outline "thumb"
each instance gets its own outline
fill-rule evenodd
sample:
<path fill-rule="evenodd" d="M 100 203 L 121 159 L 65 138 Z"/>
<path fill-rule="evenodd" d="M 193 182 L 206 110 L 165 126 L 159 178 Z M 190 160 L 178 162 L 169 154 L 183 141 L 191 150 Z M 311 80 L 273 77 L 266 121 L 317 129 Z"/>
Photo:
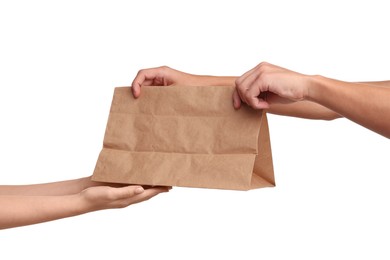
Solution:
<path fill-rule="evenodd" d="M 128 198 L 133 197 L 144 192 L 144 188 L 141 186 L 124 186 L 126 187 L 117 188 L 113 188 L 114 199 L 121 200 L 119 199 L 124 199 Z"/>
<path fill-rule="evenodd" d="M 269 107 L 269 103 L 262 98 L 260 97 L 255 97 L 251 99 L 249 103 L 250 106 L 255 109 L 268 109 Z"/>

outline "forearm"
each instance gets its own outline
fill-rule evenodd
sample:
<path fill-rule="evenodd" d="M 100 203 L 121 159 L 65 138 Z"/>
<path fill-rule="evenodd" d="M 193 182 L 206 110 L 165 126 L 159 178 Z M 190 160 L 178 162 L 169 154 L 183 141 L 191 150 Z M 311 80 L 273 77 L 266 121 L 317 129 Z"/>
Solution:
<path fill-rule="evenodd" d="M 372 82 L 360 82 L 360 83 L 374 86 L 389 87 L 390 87 L 390 81 L 374 81 Z"/>
<path fill-rule="evenodd" d="M 349 119 L 384 136 L 390 138 L 390 89 L 386 81 L 379 84 L 372 82 L 371 84 L 365 83 L 350 83 L 331 79 L 319 76 L 310 77 L 307 99 L 324 106 Z"/>
<path fill-rule="evenodd" d="M 280 103 L 276 101 L 272 103 L 267 111 L 269 113 L 280 115 L 311 119 L 315 119 L 330 120 L 335 119 L 341 117 L 340 115 L 329 109 L 321 105 L 308 101 L 295 102 L 286 104 Z M 201 76 L 193 75 L 192 83 L 195 85 L 214 86 L 235 86 L 235 82 L 238 77 L 232 76 Z"/>
<path fill-rule="evenodd" d="M 191 75 L 190 79 L 187 81 L 189 81 L 189 85 L 200 86 L 235 86 L 235 80 L 238 78 L 234 76 L 218 76 L 198 75 Z"/>
<path fill-rule="evenodd" d="M 269 109 L 266 111 L 269 113 L 280 115 L 288 116 L 311 119 L 331 120 L 346 116 L 345 114 L 341 114 L 340 111 L 333 110 L 333 108 L 319 102 L 315 102 L 315 99 L 310 101 L 301 101 L 289 103 L 285 104 L 281 102 L 272 102 Z M 227 86 L 235 85 L 235 81 L 238 77 L 210 76 L 198 76 L 194 75 L 192 82 L 196 85 L 203 85 L 210 86 L 214 85 L 221 86 Z M 368 85 L 373 87 L 377 87 L 390 88 L 390 81 L 378 81 L 376 82 L 364 82 L 360 83 L 361 84 Z M 379 128 L 383 130 L 383 126 L 376 126 L 375 128 Z M 351 83 L 354 84 L 359 84 L 359 83 Z M 389 96 L 387 100 L 390 100 Z M 360 115 L 366 115 L 364 113 Z M 381 115 L 379 113 L 377 116 Z M 359 122 L 362 120 L 358 120 Z"/>
<path fill-rule="evenodd" d="M 40 184 L 24 185 L 0 185 L 0 195 L 27 195 L 44 196 L 67 195 L 79 193 L 79 192 L 88 187 L 98 185 L 97 183 L 91 181 L 89 176 L 85 178 L 82 178 L 73 180 L 61 181 L 57 182 Z"/>
<path fill-rule="evenodd" d="M 267 112 L 280 115 L 296 117 L 310 119 L 331 120 L 339 118 L 343 116 L 336 112 L 320 104 L 314 102 L 308 101 L 300 101 L 286 104 L 275 102 L 271 104 Z M 374 82 L 362 82 L 360 83 L 375 86 L 390 87 L 390 81 L 378 81 Z"/>
<path fill-rule="evenodd" d="M 298 101 L 300 102 L 287 103 L 289 104 L 275 103 L 271 104 L 269 109 L 266 111 L 273 114 L 280 115 L 294 117 L 309 119 L 328 120 L 333 120 L 342 117 L 342 116 L 335 112 L 323 106 L 310 101 Z"/>
<path fill-rule="evenodd" d="M 15 227 L 39 223 L 73 216 L 88 212 L 88 209 L 84 203 L 80 195 L 76 194 L 77 195 L 57 196 L 0 196 L 0 203 L 1 207 L 0 212 L 0 229 Z"/>

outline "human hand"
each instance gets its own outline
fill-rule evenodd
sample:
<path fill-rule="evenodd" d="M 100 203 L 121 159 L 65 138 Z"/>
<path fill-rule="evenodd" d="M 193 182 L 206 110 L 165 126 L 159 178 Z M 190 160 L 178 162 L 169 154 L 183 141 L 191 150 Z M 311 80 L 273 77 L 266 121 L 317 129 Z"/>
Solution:
<path fill-rule="evenodd" d="M 243 102 L 256 109 L 268 109 L 271 103 L 286 103 L 304 100 L 307 95 L 308 89 L 308 76 L 295 72 L 264 62 L 263 62 L 244 74 L 236 80 L 236 89 L 233 95 L 233 104 L 236 109 L 240 108 L 242 102 Z"/>
<path fill-rule="evenodd" d="M 90 187 L 84 190 L 79 194 L 83 203 L 83 207 L 88 211 L 92 211 L 115 208 L 123 208 L 133 204 L 145 201 L 163 192 L 168 192 L 172 187 L 154 187 L 146 189 L 141 186 L 135 186 L 114 187 L 106 186 L 98 186 Z"/>
<path fill-rule="evenodd" d="M 176 70 L 166 66 L 163 66 L 155 68 L 143 69 L 138 72 L 132 83 L 132 92 L 134 97 L 136 98 L 140 96 L 142 86 L 158 86 L 181 85 L 190 85 L 195 84 L 197 76 Z"/>

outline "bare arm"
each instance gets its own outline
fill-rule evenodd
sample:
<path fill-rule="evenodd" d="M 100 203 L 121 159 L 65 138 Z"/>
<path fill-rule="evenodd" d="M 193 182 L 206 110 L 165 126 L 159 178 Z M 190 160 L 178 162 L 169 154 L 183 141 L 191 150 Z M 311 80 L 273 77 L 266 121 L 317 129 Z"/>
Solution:
<path fill-rule="evenodd" d="M 94 211 L 113 208 L 122 208 L 132 204 L 144 201 L 162 192 L 166 192 L 170 188 L 164 187 L 153 188 L 146 190 L 139 186 L 129 186 L 116 188 L 105 186 L 87 188 L 81 192 L 72 195 L 56 196 L 40 196 L 0 195 L 0 229 L 16 227 L 44 222 L 78 215 Z"/>
<path fill-rule="evenodd" d="M 390 89 L 388 86 L 388 82 L 382 82 L 378 84 L 356 83 L 352 83 L 340 81 L 319 76 L 309 78 L 308 89 L 307 94 L 305 98 L 322 105 L 353 121 L 390 139 Z"/>
<path fill-rule="evenodd" d="M 280 67 L 267 63 L 261 63 L 236 80 L 236 91 L 233 96 L 235 107 L 238 109 L 242 101 L 256 109 L 266 109 L 272 106 L 272 97 L 276 96 L 287 101 L 293 102 L 310 101 L 320 105 L 367 128 L 372 130 L 390 139 L 390 89 L 388 86 L 388 81 L 384 81 L 377 83 L 353 83 L 336 80 L 320 76 L 311 76 L 302 74 Z"/>
<path fill-rule="evenodd" d="M 331 120 L 343 117 L 343 116 L 331 109 L 326 107 L 322 104 L 307 100 L 305 100 L 294 102 L 289 101 L 289 102 L 279 96 L 273 95 L 267 112 L 279 115 L 297 117 L 301 118 L 312 119 Z M 208 85 L 219 85 L 223 86 L 228 85 L 234 85 L 238 77 L 205 76 L 196 76 L 199 78 L 192 81 L 196 82 L 198 79 L 199 84 Z M 353 83 L 356 84 L 364 84 L 372 86 L 381 87 L 385 87 L 390 88 L 390 81 L 377 81 L 373 82 L 367 82 Z"/>
<path fill-rule="evenodd" d="M 1 211 L 0 209 L 0 229 L 10 228 L 32 224 L 78 215 L 86 212 L 82 205 L 81 207 L 79 200 L 81 199 L 76 195 L 60 196 L 10 196 L 2 195 L 0 198 Z"/>
<path fill-rule="evenodd" d="M 8 228 L 39 223 L 64 218 L 78 215 L 102 209 L 126 207 L 126 206 L 146 200 L 162 192 L 168 191 L 171 187 L 156 187 L 146 190 L 140 186 L 127 186 L 95 182 L 91 180 L 91 176 L 79 179 L 40 184 L 26 185 L 0 185 L 0 229 Z"/>
<path fill-rule="evenodd" d="M 389 87 L 390 87 L 390 80 L 388 81 L 381 81 L 365 82 L 358 82 L 360 83 L 374 86 Z"/>
<path fill-rule="evenodd" d="M 92 181 L 90 176 L 83 178 L 70 180 L 48 183 L 39 184 L 23 185 L 0 185 L 0 195 L 32 195 L 36 196 L 59 195 L 65 195 L 76 194 L 89 187 L 105 185 L 101 183 Z"/>

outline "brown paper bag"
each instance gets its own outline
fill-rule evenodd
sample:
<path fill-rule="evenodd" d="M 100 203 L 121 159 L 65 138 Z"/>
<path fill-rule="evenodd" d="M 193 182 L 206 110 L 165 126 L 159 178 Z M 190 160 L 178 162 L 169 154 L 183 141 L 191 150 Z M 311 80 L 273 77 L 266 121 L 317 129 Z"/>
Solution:
<path fill-rule="evenodd" d="M 99 156 L 92 179 L 96 181 L 148 185 L 156 185 L 243 190 L 265 187 L 275 186 L 267 117 L 264 112 L 244 106 L 238 110 L 233 109 L 232 96 L 235 87 L 218 86 L 209 87 L 168 86 L 170 87 L 143 87 L 141 97 L 134 99 L 129 87 L 116 88 L 113 99 L 103 144 L 103 148 Z"/>

